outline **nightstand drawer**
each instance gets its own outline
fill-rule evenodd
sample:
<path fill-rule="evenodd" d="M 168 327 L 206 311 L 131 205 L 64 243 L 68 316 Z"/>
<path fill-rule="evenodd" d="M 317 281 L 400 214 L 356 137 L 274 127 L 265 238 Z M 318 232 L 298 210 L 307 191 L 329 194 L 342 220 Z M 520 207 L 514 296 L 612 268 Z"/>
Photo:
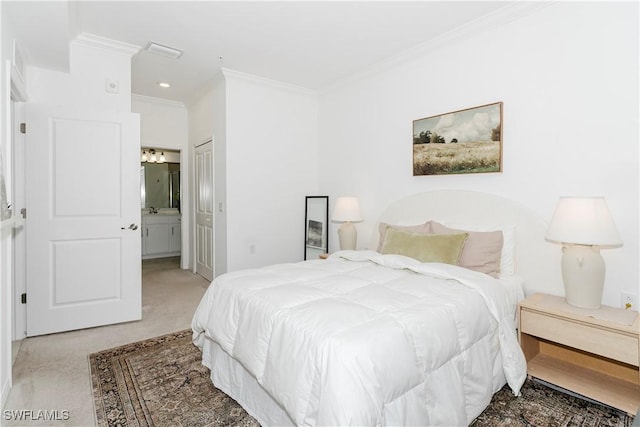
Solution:
<path fill-rule="evenodd" d="M 615 332 L 605 328 L 595 327 L 567 319 L 559 318 L 523 309 L 521 311 L 520 327 L 522 333 L 534 336 L 619 361 L 635 366 L 639 366 L 638 338 Z"/>

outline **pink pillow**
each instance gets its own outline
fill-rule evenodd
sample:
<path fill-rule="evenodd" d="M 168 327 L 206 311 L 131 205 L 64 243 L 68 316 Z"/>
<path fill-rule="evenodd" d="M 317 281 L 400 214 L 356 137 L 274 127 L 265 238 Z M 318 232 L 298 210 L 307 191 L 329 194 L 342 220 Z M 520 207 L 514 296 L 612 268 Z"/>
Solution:
<path fill-rule="evenodd" d="M 378 243 L 377 252 L 381 253 L 383 244 L 385 240 L 385 237 L 387 228 L 392 228 L 419 234 L 433 234 L 430 225 L 431 221 L 428 221 L 422 224 L 412 225 L 392 225 L 382 222 L 379 225 L 379 241 Z"/>
<path fill-rule="evenodd" d="M 458 263 L 458 265 L 472 270 L 481 272 L 496 277 L 500 271 L 501 256 L 504 238 L 501 230 L 484 232 L 462 230 L 449 228 L 435 221 L 430 221 L 430 227 L 433 234 L 447 234 L 468 233 L 468 237 L 463 246 Z"/>

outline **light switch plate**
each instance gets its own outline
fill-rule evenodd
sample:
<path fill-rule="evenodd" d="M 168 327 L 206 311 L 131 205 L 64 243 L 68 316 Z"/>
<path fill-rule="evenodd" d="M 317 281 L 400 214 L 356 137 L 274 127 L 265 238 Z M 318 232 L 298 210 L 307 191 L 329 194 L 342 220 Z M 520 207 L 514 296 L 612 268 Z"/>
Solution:
<path fill-rule="evenodd" d="M 119 84 L 118 80 L 106 79 L 105 85 L 105 89 L 107 93 L 111 93 L 115 94 L 119 93 Z"/>

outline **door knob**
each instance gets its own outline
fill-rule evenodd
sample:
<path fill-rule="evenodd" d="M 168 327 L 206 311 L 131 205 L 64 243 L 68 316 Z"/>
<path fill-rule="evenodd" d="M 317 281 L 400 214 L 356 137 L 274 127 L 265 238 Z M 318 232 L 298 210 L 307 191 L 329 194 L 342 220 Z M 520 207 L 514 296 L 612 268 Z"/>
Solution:
<path fill-rule="evenodd" d="M 135 230 L 134 231 L 138 229 L 138 225 L 133 223 L 131 224 L 130 224 L 128 228 L 131 230 Z"/>

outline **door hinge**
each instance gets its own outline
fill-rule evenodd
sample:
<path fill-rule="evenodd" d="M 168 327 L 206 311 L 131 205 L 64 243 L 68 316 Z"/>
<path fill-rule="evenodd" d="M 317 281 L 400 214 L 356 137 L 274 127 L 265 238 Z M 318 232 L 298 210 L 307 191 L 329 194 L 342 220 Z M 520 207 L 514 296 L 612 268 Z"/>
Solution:
<path fill-rule="evenodd" d="M 26 123 L 20 123 L 20 133 L 25 134 L 26 134 Z"/>
<path fill-rule="evenodd" d="M 27 209 L 25 208 L 21 208 L 20 213 L 22 215 L 23 219 L 26 219 L 27 215 Z"/>
<path fill-rule="evenodd" d="M 26 293 L 22 293 L 21 296 L 21 302 L 22 304 L 26 304 L 27 302 L 27 295 Z"/>

